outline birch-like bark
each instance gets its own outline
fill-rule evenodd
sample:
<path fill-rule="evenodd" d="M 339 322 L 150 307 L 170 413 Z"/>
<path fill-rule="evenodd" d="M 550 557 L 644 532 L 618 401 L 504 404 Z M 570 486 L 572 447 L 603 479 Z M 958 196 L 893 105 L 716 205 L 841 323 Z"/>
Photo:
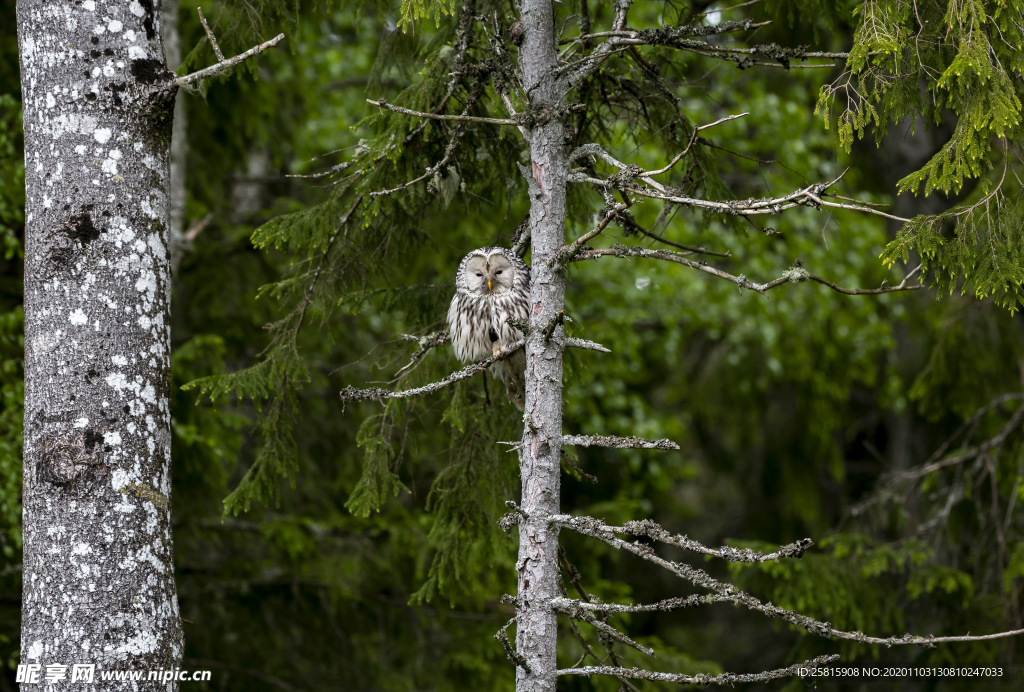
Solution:
<path fill-rule="evenodd" d="M 532 111 L 539 122 L 528 133 L 532 161 L 528 181 L 531 199 L 530 224 L 532 239 L 531 329 L 526 346 L 527 363 L 523 445 L 520 451 L 523 520 L 519 524 L 517 648 L 527 667 L 517 666 L 517 692 L 554 692 L 556 685 L 557 618 L 551 603 L 558 595 L 558 527 L 548 523 L 548 518 L 559 513 L 561 428 L 562 422 L 562 327 L 559 323 L 550 339 L 543 332 L 564 309 L 565 272 L 555 259 L 565 242 L 565 204 L 568 163 L 562 124 L 557 118 L 547 118 L 563 97 L 557 77 L 556 39 L 551 0 L 521 0 L 523 39 L 518 57 Z"/>
<path fill-rule="evenodd" d="M 162 56 L 159 4 L 151 0 L 59 2 L 18 0 L 17 11 L 24 117 L 26 168 L 24 506 L 24 573 L 21 663 L 68 666 L 63 679 L 47 685 L 48 690 L 85 689 L 73 679 L 73 664 L 96 664 L 96 683 L 102 670 L 174 669 L 181 663 L 183 640 L 174 582 L 170 517 L 170 479 L 168 203 L 169 164 L 174 88 Z M 146 681 L 103 684 L 96 689 L 177 689 L 177 684 Z"/>

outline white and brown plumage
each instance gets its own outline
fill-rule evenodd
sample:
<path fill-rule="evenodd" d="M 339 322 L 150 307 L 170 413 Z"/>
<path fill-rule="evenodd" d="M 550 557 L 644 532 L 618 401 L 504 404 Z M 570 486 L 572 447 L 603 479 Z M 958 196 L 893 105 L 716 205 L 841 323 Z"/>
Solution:
<path fill-rule="evenodd" d="M 525 323 L 529 318 L 530 267 L 510 250 L 496 247 L 477 249 L 467 255 L 460 264 L 456 279 L 457 291 L 451 302 L 448 317 L 451 340 L 456 356 L 464 363 L 476 362 L 501 352 L 524 335 L 520 330 L 508 323 L 510 317 Z M 490 369 L 492 376 L 502 381 L 510 400 L 519 410 L 523 410 L 525 402 L 525 376 L 526 360 L 524 351 L 520 351 L 508 359 L 496 362 Z"/>

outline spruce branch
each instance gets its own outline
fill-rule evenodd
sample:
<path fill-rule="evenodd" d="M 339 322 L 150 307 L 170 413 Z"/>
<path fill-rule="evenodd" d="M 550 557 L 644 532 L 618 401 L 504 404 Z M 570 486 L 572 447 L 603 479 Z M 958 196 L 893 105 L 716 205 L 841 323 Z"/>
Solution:
<path fill-rule="evenodd" d="M 633 679 L 682 684 L 692 684 L 701 686 L 714 685 L 734 685 L 738 683 L 763 682 L 788 677 L 805 675 L 826 664 L 839 658 L 838 653 L 817 657 L 805 662 L 774 670 L 750 674 L 724 673 L 717 675 L 705 674 L 691 675 L 664 673 L 634 668 L 629 669 L 606 666 L 592 666 L 557 670 L 558 676 L 569 675 L 608 675 Z"/>
<path fill-rule="evenodd" d="M 774 619 L 780 619 L 813 634 L 825 637 L 887 646 L 900 645 L 917 645 L 932 646 L 937 643 L 983 641 L 1024 634 L 1024 629 L 1006 631 L 992 634 L 975 636 L 971 635 L 938 637 L 932 635 L 918 636 L 907 634 L 884 638 L 868 636 L 861 632 L 846 632 L 832 628 L 830 623 L 819 621 L 794 611 L 763 603 L 756 597 L 741 590 L 731 584 L 722 583 L 702 570 L 694 568 L 687 564 L 669 561 L 659 557 L 649 545 L 629 542 L 618 538 L 612 529 L 596 519 L 566 515 L 554 515 L 548 519 L 552 523 L 601 540 L 615 548 L 629 552 L 667 570 L 688 581 L 695 586 L 709 590 L 722 601 L 727 601 L 759 612 Z"/>

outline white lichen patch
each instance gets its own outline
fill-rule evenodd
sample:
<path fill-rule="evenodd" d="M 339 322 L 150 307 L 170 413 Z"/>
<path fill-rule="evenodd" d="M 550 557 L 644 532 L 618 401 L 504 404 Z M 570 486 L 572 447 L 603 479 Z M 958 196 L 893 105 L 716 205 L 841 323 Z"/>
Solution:
<path fill-rule="evenodd" d="M 80 309 L 75 309 L 69 316 L 69 321 L 74 325 L 79 326 L 84 325 L 88 323 L 88 318 L 84 312 Z"/>

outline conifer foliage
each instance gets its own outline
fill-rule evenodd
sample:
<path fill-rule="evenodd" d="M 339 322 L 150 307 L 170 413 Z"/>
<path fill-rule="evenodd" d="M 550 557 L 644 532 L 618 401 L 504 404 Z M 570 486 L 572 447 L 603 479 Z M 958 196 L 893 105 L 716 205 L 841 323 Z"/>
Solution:
<path fill-rule="evenodd" d="M 611 435 L 562 437 L 560 407 L 547 419 L 531 418 L 531 407 L 544 397 L 530 393 L 522 423 L 490 393 L 480 397 L 472 371 L 442 379 L 452 368 L 439 322 L 453 284 L 406 285 L 401 267 L 429 263 L 432 244 L 445 242 L 424 232 L 424 215 L 451 213 L 475 197 L 517 216 L 496 242 L 526 254 L 561 302 L 568 272 L 586 272 L 594 261 L 667 262 L 691 269 L 686 280 L 728 281 L 741 293 L 766 295 L 785 284 L 812 282 L 852 296 L 910 291 L 929 285 L 987 296 L 1016 311 L 1024 275 L 1020 246 L 1020 48 L 1024 6 L 1018 2 L 867 2 L 855 9 L 856 37 L 849 53 L 757 42 L 752 37 L 771 22 L 754 11 L 707 12 L 707 5 L 653 6 L 639 2 L 555 4 L 526 0 L 514 7 L 486 0 L 465 0 L 460 4 L 404 0 L 396 31 L 385 32 L 367 88 L 369 107 L 360 127 L 369 134 L 349 156 L 312 176 L 329 186 L 323 203 L 277 217 L 255 231 L 254 244 L 292 257 L 292 272 L 263 293 L 287 306 L 258 362 L 248 369 L 195 381 L 190 386 L 213 398 L 231 395 L 256 402 L 263 441 L 257 459 L 224 504 L 230 514 L 277 501 L 281 480 L 299 472 L 293 431 L 298 392 L 313 376 L 300 334 L 343 314 L 402 308 L 409 332 L 398 339 L 413 348 L 385 387 L 347 387 L 340 393 L 351 413 L 365 415 L 357 440 L 365 455 L 362 475 L 346 507 L 364 517 L 407 488 L 398 475 L 412 429 L 428 416 L 434 391 L 444 390 L 442 421 L 449 463 L 430 487 L 435 557 L 418 599 L 450 592 L 502 552 L 502 531 L 518 526 L 525 546 L 542 523 L 553 539 L 565 528 L 643 558 L 710 592 L 708 598 L 744 606 L 819 635 L 865 644 L 926 644 L 970 638 L 878 637 L 839 630 L 789 609 L 768 605 L 696 568 L 659 558 L 648 543 L 660 542 L 742 564 L 793 560 L 809 547 L 802 542 L 763 552 L 710 549 L 646 521 L 610 526 L 601 520 L 557 514 L 559 465 L 582 474 L 562 446 L 672 449 L 673 442 Z M 869 129 L 881 140 L 892 122 L 953 129 L 937 156 L 899 183 L 903 191 L 960 196 L 950 210 L 904 219 L 855 200 L 857 190 L 844 190 L 843 171 L 800 170 L 804 185 L 762 198 L 734 196 L 721 168 L 735 153 L 717 131 L 743 137 L 743 129 L 764 127 L 758 115 L 724 107 L 710 120 L 697 122 L 677 83 L 686 66 L 698 61 L 787 78 L 793 71 L 845 64 L 841 77 L 821 89 L 818 107 L 846 150 Z M 749 231 L 774 237 L 793 214 L 820 213 L 878 215 L 904 224 L 881 258 L 888 263 L 920 263 L 897 281 L 874 288 L 846 287 L 797 262 L 755 279 L 714 265 L 729 253 L 670 241 L 662 233 L 672 218 L 731 239 Z M 517 646 L 502 629 L 496 637 L 516 666 L 521 689 L 554 689 L 554 646 L 537 643 L 555 632 L 529 632 L 531 608 L 567 614 L 592 666 L 564 668 L 556 674 L 707 683 L 767 680 L 796 673 L 795 666 L 736 678 L 622 669 L 614 646 L 649 650 L 606 622 L 611 611 L 591 603 L 574 567 L 549 544 L 543 576 L 563 597 L 531 605 L 520 552 L 520 594 L 508 600 L 517 608 Z M 575 345 L 578 362 L 600 357 L 601 345 L 568 336 L 581 328 L 559 307 L 528 327 L 527 356 L 557 363 L 557 378 L 531 376 L 527 388 L 562 390 L 562 350 Z M 550 453 L 557 461 L 541 514 L 525 502 L 530 475 Z M 576 628 L 577 621 L 595 626 L 604 650 L 596 654 Z M 519 455 L 524 506 L 514 503 L 515 471 L 508 449 Z M 390 98 L 379 97 L 395 73 L 410 84 Z M 624 242 L 601 242 L 617 226 Z M 562 578 L 574 585 L 580 598 L 569 599 Z"/>
<path fill-rule="evenodd" d="M 1013 166 L 1021 163 L 1018 150 L 1023 132 L 1021 99 L 1024 95 L 1024 26 L 1021 5 L 1015 2 L 865 2 L 853 11 L 859 22 L 845 72 L 821 90 L 818 105 L 827 127 L 834 118 L 840 143 L 847 148 L 871 126 L 879 142 L 893 122 L 908 127 L 950 125 L 952 132 L 947 142 L 925 165 L 899 182 L 901 193 L 963 195 L 960 203 L 941 213 L 918 217 L 908 223 L 882 256 L 888 262 L 907 261 L 913 249 L 921 255 L 923 272 L 933 271 L 934 285 L 942 290 L 969 292 L 980 298 L 991 296 L 1012 312 L 1019 310 L 1024 272 L 1021 255 L 1020 216 L 1021 182 Z"/>

